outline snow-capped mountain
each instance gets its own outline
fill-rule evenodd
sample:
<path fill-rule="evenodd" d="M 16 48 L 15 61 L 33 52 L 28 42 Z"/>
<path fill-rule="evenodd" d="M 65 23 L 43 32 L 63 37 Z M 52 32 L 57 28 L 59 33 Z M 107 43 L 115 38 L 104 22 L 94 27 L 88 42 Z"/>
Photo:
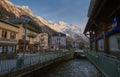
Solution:
<path fill-rule="evenodd" d="M 59 21 L 58 23 L 54 23 L 50 20 L 48 20 L 40 16 L 36 16 L 31 10 L 29 7 L 30 6 L 17 6 L 12 3 L 8 0 L 0 0 L 0 19 L 16 18 L 18 18 L 22 15 L 27 15 L 29 16 L 41 26 L 44 30 L 45 31 L 49 32 L 47 33 L 52 32 L 62 32 L 68 35 L 73 37 L 80 36 L 84 37 L 81 31 L 81 28 L 73 24 L 69 25 L 63 21 Z"/>
<path fill-rule="evenodd" d="M 1 0 L 0 3 L 0 7 L 1 7 L 0 11 L 1 13 L 1 17 L 9 17 L 7 18 L 12 17 L 20 17 L 21 15 L 25 15 L 34 16 L 34 15 L 31 10 L 30 10 L 28 6 L 17 6 L 11 3 L 10 1 L 6 0 Z"/>
<path fill-rule="evenodd" d="M 73 24 L 68 25 L 68 24 L 63 21 L 59 21 L 58 23 L 54 23 L 50 20 L 47 20 L 39 16 L 37 17 L 45 24 L 54 30 L 58 32 L 61 32 L 67 34 L 69 36 L 71 36 L 75 38 L 77 36 L 83 36 L 82 32 L 80 27 Z"/>
<path fill-rule="evenodd" d="M 13 18 L 11 19 L 20 18 L 21 15 L 26 15 L 32 18 L 32 20 L 33 20 L 37 23 L 43 28 L 41 29 L 45 29 L 43 31 L 47 32 L 48 33 L 57 32 L 51 28 L 43 23 L 39 18 L 38 20 L 38 18 L 31 10 L 28 6 L 17 6 L 12 3 L 8 0 L 1 0 L 0 3 L 0 19 L 6 20 L 9 19 Z"/>

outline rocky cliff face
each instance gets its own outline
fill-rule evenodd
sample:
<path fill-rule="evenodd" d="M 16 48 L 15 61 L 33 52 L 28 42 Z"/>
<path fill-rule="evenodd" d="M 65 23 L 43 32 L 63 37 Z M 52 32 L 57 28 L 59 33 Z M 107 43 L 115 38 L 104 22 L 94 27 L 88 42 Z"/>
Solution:
<path fill-rule="evenodd" d="M 0 3 L 0 13 L 2 18 L 5 17 L 3 18 L 16 17 L 20 17 L 22 15 L 27 15 L 32 17 L 36 17 L 35 16 L 31 10 L 30 10 L 28 6 L 17 6 L 11 3 L 10 1 L 6 0 L 1 0 Z"/>
<path fill-rule="evenodd" d="M 51 32 L 56 32 L 56 31 L 52 29 L 48 26 L 35 15 L 34 14 L 29 8 L 28 6 L 17 6 L 11 3 L 10 1 L 6 0 L 1 0 L 0 3 L 0 19 L 4 19 L 3 20 L 14 18 L 15 19 L 16 18 L 20 18 L 21 15 L 28 15 L 29 16 L 41 26 L 44 32 L 53 33 Z"/>
<path fill-rule="evenodd" d="M 53 23 L 52 21 L 48 20 L 46 20 L 46 19 L 39 16 L 34 15 L 34 14 L 28 6 L 17 6 L 12 3 L 8 0 L 0 0 L 0 19 L 5 19 L 14 18 L 18 18 L 22 15 L 27 15 L 29 16 L 35 21 L 42 27 L 43 31 L 50 33 L 57 32 L 62 32 L 70 36 L 74 37 L 78 36 L 82 36 L 84 39 L 82 32 L 81 33 L 81 28 L 77 26 L 72 24 L 70 25 L 69 25 L 63 21 L 59 21 L 58 23 Z"/>

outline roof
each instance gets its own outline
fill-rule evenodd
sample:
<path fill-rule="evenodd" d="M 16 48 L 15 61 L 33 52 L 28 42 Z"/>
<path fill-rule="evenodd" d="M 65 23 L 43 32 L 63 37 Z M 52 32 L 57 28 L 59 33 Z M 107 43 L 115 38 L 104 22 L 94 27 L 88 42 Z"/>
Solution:
<path fill-rule="evenodd" d="M 53 33 L 52 36 L 66 36 L 66 34 L 59 32 L 61 33 Z"/>
<path fill-rule="evenodd" d="M 0 20 L 0 22 L 2 22 L 10 25 L 15 27 L 19 28 L 19 26 L 11 23 L 4 20 Z"/>
<path fill-rule="evenodd" d="M 88 16 L 89 18 L 91 14 L 95 4 L 96 0 L 91 0 L 88 12 Z"/>
<path fill-rule="evenodd" d="M 3 20 L 10 23 L 11 23 L 15 25 L 19 25 L 24 23 L 24 20 L 20 18 L 10 18 L 8 19 Z M 40 25 L 35 21 L 31 18 L 29 22 L 27 24 L 35 28 L 35 31 L 42 32 Z"/>
<path fill-rule="evenodd" d="M 88 15 L 89 19 L 85 28 L 84 33 L 88 32 L 86 31 L 98 30 L 102 30 L 102 26 L 100 26 L 104 23 L 110 24 L 113 22 L 111 22 L 113 18 L 118 12 L 119 9 L 119 17 L 120 15 L 120 5 L 119 7 L 120 3 L 118 2 L 116 1 L 118 0 L 113 0 L 111 3 L 111 0 L 91 0 L 90 7 L 89 8 Z"/>

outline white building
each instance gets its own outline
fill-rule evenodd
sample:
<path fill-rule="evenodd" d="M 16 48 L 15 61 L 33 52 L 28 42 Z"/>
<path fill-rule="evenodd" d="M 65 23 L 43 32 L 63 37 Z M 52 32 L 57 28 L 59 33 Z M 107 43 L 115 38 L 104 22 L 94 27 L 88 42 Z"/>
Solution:
<path fill-rule="evenodd" d="M 51 49 L 57 50 L 61 50 L 66 49 L 66 35 L 62 33 L 56 33 L 52 35 L 51 40 L 51 47 L 50 45 Z"/>

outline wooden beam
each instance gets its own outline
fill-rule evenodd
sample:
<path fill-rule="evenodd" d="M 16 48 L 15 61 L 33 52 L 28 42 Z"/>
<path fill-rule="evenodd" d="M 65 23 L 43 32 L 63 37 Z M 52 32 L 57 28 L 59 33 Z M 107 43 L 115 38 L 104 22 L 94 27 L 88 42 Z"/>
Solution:
<path fill-rule="evenodd" d="M 109 37 L 104 37 L 104 50 L 108 55 L 110 53 L 109 42 Z M 105 26 L 108 26 L 108 24 L 104 24 L 103 27 L 104 33 L 107 32 L 108 28 Z"/>
<path fill-rule="evenodd" d="M 97 53 L 98 49 L 98 40 L 96 40 L 95 43 L 95 50 Z M 98 35 L 98 31 L 96 29 L 95 34 L 95 39 Z"/>
<path fill-rule="evenodd" d="M 91 41 L 93 33 L 94 32 L 90 32 L 90 36 L 89 40 L 90 44 L 90 49 L 92 52 L 93 48 L 92 43 Z"/>

